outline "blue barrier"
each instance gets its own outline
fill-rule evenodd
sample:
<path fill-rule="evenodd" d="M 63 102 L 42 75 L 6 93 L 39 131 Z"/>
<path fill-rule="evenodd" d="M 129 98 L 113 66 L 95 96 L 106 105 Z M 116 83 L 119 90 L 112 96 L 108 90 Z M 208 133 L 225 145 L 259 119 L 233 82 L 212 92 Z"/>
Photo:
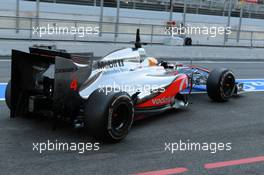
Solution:
<path fill-rule="evenodd" d="M 244 90 L 248 92 L 264 91 L 264 79 L 238 79 L 237 82 L 243 82 L 244 84 Z"/>
<path fill-rule="evenodd" d="M 264 91 L 264 79 L 237 79 L 236 82 L 240 83 L 244 83 L 244 88 L 245 92 L 251 92 Z M 206 86 L 204 85 L 195 85 L 192 90 L 192 93 L 206 93 Z M 181 93 L 185 94 L 189 93 L 189 88 L 185 90 Z"/>
<path fill-rule="evenodd" d="M 0 100 L 5 100 L 5 91 L 7 83 L 0 83 Z"/>

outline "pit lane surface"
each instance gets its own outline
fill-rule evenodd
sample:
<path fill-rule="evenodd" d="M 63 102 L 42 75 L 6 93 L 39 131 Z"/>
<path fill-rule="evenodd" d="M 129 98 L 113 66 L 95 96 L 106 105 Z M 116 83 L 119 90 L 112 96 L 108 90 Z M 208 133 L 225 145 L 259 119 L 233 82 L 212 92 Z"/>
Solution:
<path fill-rule="evenodd" d="M 55 142 L 73 142 L 77 143 L 84 142 L 96 142 L 81 129 L 74 129 L 65 123 L 60 123 L 56 131 L 52 131 L 52 121 L 35 116 L 30 118 L 20 118 L 10 119 L 8 110 L 4 102 L 0 102 L 0 166 L 1 174 L 105 174 L 130 174 L 153 171 L 157 174 L 176 173 L 180 170 L 186 170 L 183 175 L 187 174 L 200 175 L 208 174 L 217 175 L 234 175 L 239 174 L 258 175 L 262 175 L 264 171 L 264 163 L 263 159 L 264 153 L 264 92 L 255 92 L 242 95 L 241 97 L 233 98 L 227 103 L 218 104 L 210 101 L 206 95 L 193 95 L 190 99 L 191 104 L 187 110 L 168 111 L 164 114 L 136 122 L 128 136 L 123 142 L 116 144 L 100 144 L 100 150 L 87 152 L 80 154 L 76 152 L 47 151 L 41 154 L 36 151 L 32 151 L 33 147 L 33 142 L 46 142 L 49 140 Z M 220 151 L 214 154 L 207 151 L 176 151 L 172 154 L 169 150 L 165 151 L 165 143 L 177 143 L 181 141 L 179 140 L 202 143 L 206 142 L 209 143 L 215 142 L 232 143 L 232 151 Z M 193 62 L 193 64 L 211 68 L 216 67 L 224 67 L 231 68 L 239 78 L 264 78 L 264 63 L 200 63 Z M 5 82 L 9 79 L 10 63 L 2 61 L 0 64 L 0 82 Z M 223 167 L 217 167 L 216 164 L 207 164 L 221 162 L 218 165 L 231 165 Z M 238 160 L 235 162 L 224 162 L 222 161 Z M 245 161 L 249 157 L 251 161 Z M 206 169 L 209 167 L 216 167 L 216 168 Z"/>

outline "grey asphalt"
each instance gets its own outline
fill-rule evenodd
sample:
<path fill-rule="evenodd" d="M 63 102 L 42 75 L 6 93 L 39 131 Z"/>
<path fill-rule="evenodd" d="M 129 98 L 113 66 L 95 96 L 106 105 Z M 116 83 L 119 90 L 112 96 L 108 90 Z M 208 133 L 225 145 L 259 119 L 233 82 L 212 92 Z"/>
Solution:
<path fill-rule="evenodd" d="M 11 174 L 24 175 L 37 174 L 41 175 L 56 174 L 86 174 L 130 174 L 148 171 L 172 168 L 185 167 L 190 170 L 182 175 L 245 175 L 262 175 L 264 171 L 264 163 L 262 162 L 207 170 L 203 168 L 205 163 L 233 160 L 251 157 L 264 156 L 264 92 L 248 93 L 236 98 L 231 99 L 228 103 L 215 103 L 209 100 L 207 95 L 193 95 L 190 99 L 191 104 L 188 109 L 184 110 L 169 111 L 161 115 L 149 118 L 136 122 L 128 136 L 125 140 L 117 144 L 106 144 L 100 143 L 100 151 L 92 151 L 81 154 L 69 151 L 67 152 L 51 151 L 40 154 L 36 151 L 32 151 L 32 142 L 39 142 L 56 141 L 63 142 L 97 142 L 83 130 L 79 129 L 74 129 L 70 126 L 61 122 L 56 130 L 52 131 L 52 121 L 35 116 L 30 118 L 18 118 L 10 119 L 8 110 L 4 102 L 0 102 L 0 174 L 3 175 Z M 214 154 L 207 151 L 175 151 L 174 154 L 164 150 L 165 144 L 171 142 L 188 141 L 192 142 L 207 143 L 215 142 L 232 143 L 232 151 L 220 151 Z M 208 63 L 194 62 L 194 64 L 210 68 L 217 67 L 224 67 L 231 68 L 236 74 L 238 78 L 264 78 L 264 63 L 236 63 L 232 62 L 220 63 Z M 0 62 L 0 82 L 4 82 L 8 80 L 10 71 L 9 62 Z"/>

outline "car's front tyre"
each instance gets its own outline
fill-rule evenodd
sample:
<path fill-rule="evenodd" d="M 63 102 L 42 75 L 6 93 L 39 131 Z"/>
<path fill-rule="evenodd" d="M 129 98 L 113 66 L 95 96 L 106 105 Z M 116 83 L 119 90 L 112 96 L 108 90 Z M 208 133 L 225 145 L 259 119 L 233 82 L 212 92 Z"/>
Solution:
<path fill-rule="evenodd" d="M 219 102 L 224 102 L 229 100 L 229 98 L 233 96 L 235 89 L 235 77 L 233 73 L 230 70 L 226 69 L 222 68 L 224 69 L 215 69 L 210 72 L 207 81 L 207 92 L 209 97 L 213 100 Z"/>

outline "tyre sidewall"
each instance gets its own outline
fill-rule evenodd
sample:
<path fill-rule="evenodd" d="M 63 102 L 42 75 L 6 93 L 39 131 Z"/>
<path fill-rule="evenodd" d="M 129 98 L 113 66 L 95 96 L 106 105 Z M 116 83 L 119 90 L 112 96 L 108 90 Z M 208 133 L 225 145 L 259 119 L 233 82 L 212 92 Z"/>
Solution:
<path fill-rule="evenodd" d="M 230 95 L 226 95 L 224 92 L 223 86 L 224 86 L 223 84 L 226 78 L 226 77 L 230 75 L 234 78 L 234 76 L 232 72 L 228 70 L 225 72 L 223 72 L 222 76 L 221 76 L 219 84 L 219 88 L 220 94 L 223 100 L 226 101 L 233 95 L 235 89 L 233 87 L 233 91 Z M 233 82 L 234 84 L 236 83 L 234 82 Z"/>
<path fill-rule="evenodd" d="M 130 97 L 127 93 L 123 92 L 110 92 L 107 94 L 100 92 L 97 89 L 96 91 L 92 93 L 88 99 L 86 104 L 85 105 L 84 113 L 85 125 L 86 129 L 91 132 L 91 134 L 97 138 L 97 139 L 110 142 L 117 142 L 125 138 L 129 131 L 133 122 L 134 116 L 134 110 L 132 101 Z M 116 134 L 111 126 L 111 122 L 113 111 L 115 106 L 119 104 L 120 102 L 124 102 L 128 104 L 131 108 L 131 113 L 128 125 L 127 124 L 127 129 L 121 134 Z"/>
<path fill-rule="evenodd" d="M 110 136 L 116 140 L 120 140 L 124 138 L 128 133 L 132 125 L 134 117 L 134 110 L 132 101 L 128 95 L 129 94 L 123 93 L 117 93 L 112 100 L 110 105 L 109 108 L 108 112 L 106 114 L 108 119 L 107 122 L 107 131 Z M 130 114 L 133 116 L 127 119 L 129 120 L 125 122 L 126 127 L 125 125 L 125 130 L 121 133 L 116 132 L 112 127 L 112 125 L 111 121 L 113 113 L 115 107 L 121 104 L 122 103 L 126 103 L 127 106 Z"/>
<path fill-rule="evenodd" d="M 227 76 L 231 75 L 235 80 L 234 75 L 231 70 L 225 69 L 216 69 L 212 71 L 211 71 L 208 78 L 207 83 L 207 91 L 208 95 L 212 100 L 220 102 L 228 101 L 228 99 L 233 95 L 228 96 L 224 93 L 223 84 Z"/>

